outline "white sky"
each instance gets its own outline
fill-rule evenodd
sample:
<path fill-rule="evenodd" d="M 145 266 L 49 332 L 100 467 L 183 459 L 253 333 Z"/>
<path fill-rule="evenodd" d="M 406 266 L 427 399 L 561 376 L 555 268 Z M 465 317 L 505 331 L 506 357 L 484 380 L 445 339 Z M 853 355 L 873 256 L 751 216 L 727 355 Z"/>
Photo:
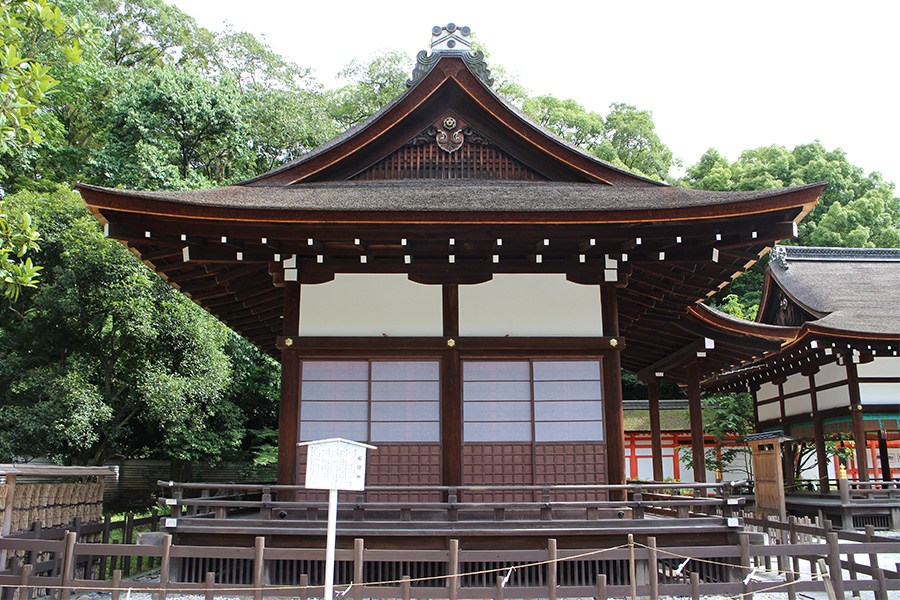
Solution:
<path fill-rule="evenodd" d="M 851 163 L 869 171 L 880 171 L 888 181 L 900 182 L 900 117 L 898 113 L 898 72 L 900 61 L 897 38 L 900 4 L 894 0 L 845 2 L 796 0 L 673 0 L 506 2 L 459 0 L 445 3 L 416 1 L 307 0 L 290 3 L 277 0 L 173 0 L 176 5 L 204 26 L 219 32 L 226 24 L 262 37 L 277 52 L 314 71 L 319 82 L 335 88 L 334 75 L 353 58 L 367 59 L 383 50 L 402 50 L 413 56 L 429 44 L 431 27 L 451 23 L 469 26 L 491 55 L 489 64 L 505 66 L 533 94 L 550 93 L 559 98 L 573 98 L 588 109 L 606 115 L 610 102 L 625 102 L 652 112 L 659 136 L 686 165 L 692 165 L 711 146 L 733 161 L 743 150 L 776 143 L 789 147 L 819 139 L 827 149 L 844 148 Z"/>

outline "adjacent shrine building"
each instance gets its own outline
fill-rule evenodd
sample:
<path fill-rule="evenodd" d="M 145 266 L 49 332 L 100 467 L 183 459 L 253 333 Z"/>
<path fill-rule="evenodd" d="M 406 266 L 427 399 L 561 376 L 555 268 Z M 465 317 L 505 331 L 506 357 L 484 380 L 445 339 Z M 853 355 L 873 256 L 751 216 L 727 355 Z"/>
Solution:
<path fill-rule="evenodd" d="M 248 181 L 217 189 L 177 192 L 144 192 L 80 186 L 81 195 L 112 237 L 120 240 L 167 281 L 282 363 L 278 482 L 302 484 L 305 461 L 297 442 L 339 436 L 379 446 L 369 459 L 369 485 L 518 485 L 626 482 L 620 370 L 640 371 L 677 352 L 694 339 L 686 310 L 726 285 L 780 240 L 795 235 L 796 225 L 814 205 L 824 185 L 729 193 L 675 188 L 622 171 L 561 140 L 525 116 L 491 89 L 491 76 L 479 53 L 469 52 L 469 30 L 451 25 L 435 28 L 431 53 L 422 52 L 407 91 L 367 120 L 292 163 Z M 693 427 L 701 428 L 699 409 L 692 413 Z"/>
<path fill-rule="evenodd" d="M 890 465 L 888 444 L 896 450 L 900 433 L 900 308 L 896 297 L 900 284 L 900 249 L 790 247 L 777 245 L 767 268 L 758 320 L 789 334 L 781 350 L 721 373 L 703 383 L 709 391 L 750 389 L 754 395 L 758 431 L 782 431 L 798 442 L 811 443 L 816 452 L 817 472 L 808 474 L 825 490 L 836 472 L 826 452 L 826 442 L 845 441 L 854 448 L 854 458 L 848 466 L 849 475 L 862 481 L 891 479 L 900 464 Z M 731 329 L 747 332 L 761 324 L 735 323 Z M 789 464 L 794 462 L 796 445 L 787 445 L 786 451 Z M 787 483 L 793 485 L 793 469 L 786 469 Z"/>

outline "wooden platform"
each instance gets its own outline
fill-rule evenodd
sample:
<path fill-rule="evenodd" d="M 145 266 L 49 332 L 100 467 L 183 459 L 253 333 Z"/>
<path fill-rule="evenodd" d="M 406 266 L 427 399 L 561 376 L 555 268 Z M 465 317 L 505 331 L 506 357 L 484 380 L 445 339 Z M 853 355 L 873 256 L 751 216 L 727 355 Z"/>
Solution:
<path fill-rule="evenodd" d="M 547 538 L 556 538 L 561 547 L 612 547 L 626 543 L 628 534 L 633 534 L 638 541 L 654 535 L 660 545 L 696 545 L 731 544 L 742 527 L 742 521 L 735 518 L 730 526 L 727 518 L 713 517 L 683 519 L 658 517 L 620 519 L 529 521 L 470 521 L 448 522 L 420 521 L 363 521 L 341 520 L 338 526 L 337 548 L 353 548 L 354 539 L 365 538 L 367 547 L 387 549 L 447 549 L 451 539 L 457 539 L 462 549 L 543 548 Z M 180 518 L 177 524 L 166 528 L 180 545 L 221 545 L 252 546 L 256 537 L 265 537 L 267 547 L 325 547 L 326 520 L 261 520 L 256 514 L 227 519 L 203 518 Z"/>
<path fill-rule="evenodd" d="M 730 495 L 728 484 L 696 484 L 694 489 L 670 489 L 671 484 L 638 484 L 629 486 L 533 486 L 481 488 L 371 488 L 364 494 L 342 495 L 338 508 L 337 543 L 339 548 L 352 548 L 355 539 L 365 538 L 367 547 L 389 549 L 448 549 L 451 540 L 457 540 L 462 549 L 543 548 L 548 538 L 557 539 L 560 547 L 613 547 L 625 543 L 629 533 L 642 541 L 654 536 L 660 545 L 705 545 L 734 543 L 743 522 L 731 512 L 744 501 Z M 225 486 L 224 490 L 213 484 L 181 484 L 161 482 L 175 497 L 162 501 L 172 508 L 172 516 L 163 523 L 177 544 L 253 546 L 257 537 L 263 537 L 267 546 L 316 548 L 325 546 L 327 508 L 315 492 L 287 486 Z M 512 497 L 535 497 L 534 501 L 503 501 L 497 496 L 507 493 Z M 433 494 L 446 500 L 419 501 L 423 494 Z M 398 500 L 384 502 L 385 495 L 393 495 Z M 618 494 L 623 499 L 611 501 L 610 496 Z M 486 496 L 498 498 L 487 501 L 477 499 Z"/>

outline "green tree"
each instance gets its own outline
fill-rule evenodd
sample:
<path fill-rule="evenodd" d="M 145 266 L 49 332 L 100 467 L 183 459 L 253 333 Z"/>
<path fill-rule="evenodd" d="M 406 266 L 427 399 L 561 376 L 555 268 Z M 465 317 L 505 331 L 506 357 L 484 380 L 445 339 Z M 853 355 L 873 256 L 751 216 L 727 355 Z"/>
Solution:
<path fill-rule="evenodd" d="M 658 180 L 667 180 L 672 166 L 679 164 L 668 147 L 662 142 L 656 132 L 651 113 L 623 103 L 615 103 L 610 106 L 610 112 L 605 118 L 596 113 L 588 111 L 574 100 L 559 100 L 550 94 L 526 99 L 522 106 L 522 111 L 556 134 L 613 165 Z"/>
<path fill-rule="evenodd" d="M 829 151 L 817 141 L 809 144 L 798 145 L 792 150 L 776 145 L 744 151 L 733 164 L 714 149 L 709 149 L 695 165 L 690 166 L 678 184 L 693 188 L 725 191 L 766 189 L 825 182 L 826 186 L 818 203 L 800 224 L 798 238 L 782 242 L 812 246 L 849 247 L 900 247 L 900 199 L 896 197 L 894 184 L 883 180 L 879 173 L 865 174 L 863 169 L 849 163 L 844 152 L 839 149 Z M 766 259 L 758 262 L 715 298 L 712 303 L 721 307 L 729 304 L 746 315 L 755 314 L 760 300 Z M 728 300 L 728 294 L 737 298 Z"/>
<path fill-rule="evenodd" d="M 736 467 L 749 477 L 752 475 L 749 459 L 749 448 L 744 439 L 754 431 L 753 399 L 749 393 L 713 394 L 702 399 L 704 432 L 714 437 L 714 446 L 706 450 L 705 455 L 706 468 L 724 473 Z M 680 447 L 680 459 L 689 468 L 693 468 L 693 456 L 691 447 Z"/>
<path fill-rule="evenodd" d="M 7 298 L 10 304 L 18 299 L 22 288 L 36 287 L 38 272 L 42 267 L 35 266 L 26 254 L 38 250 L 39 233 L 32 224 L 30 216 L 26 213 L 22 215 L 20 219 L 10 219 L 6 213 L 4 201 L 0 197 L 0 293 Z"/>
<path fill-rule="evenodd" d="M 883 180 L 879 173 L 865 174 L 863 169 L 850 163 L 842 149 L 826 150 L 819 141 L 808 144 L 798 145 L 792 150 L 776 145 L 744 151 L 736 162 L 731 164 L 714 149 L 709 149 L 696 164 L 688 168 L 679 184 L 691 188 L 729 191 L 768 189 L 822 182 L 827 184 L 818 203 L 800 225 L 799 237 L 791 244 L 854 247 L 900 247 L 900 200 L 896 197 L 894 184 Z"/>
<path fill-rule="evenodd" d="M 720 310 L 732 316 L 750 321 L 755 320 L 758 309 L 758 304 L 754 304 L 746 305 L 741 303 L 740 298 L 735 292 L 724 296 L 722 304 L 714 305 Z"/>
<path fill-rule="evenodd" d="M 407 53 L 396 51 L 390 51 L 377 56 L 367 63 L 355 59 L 339 72 L 338 77 L 349 83 L 332 94 L 330 114 L 343 129 L 357 124 L 392 101 L 407 89 L 406 83 L 412 70 L 413 61 Z"/>
<path fill-rule="evenodd" d="M 9 0 L 0 6 L 0 152 L 7 152 L 12 145 L 17 147 L 27 142 L 37 142 L 41 137 L 31 124 L 34 114 L 47 95 L 58 82 L 51 74 L 51 65 L 45 60 L 38 60 L 38 53 L 61 55 L 65 60 L 76 62 L 80 59 L 82 39 L 91 32 L 83 20 L 65 16 L 56 5 L 45 0 Z"/>
<path fill-rule="evenodd" d="M 615 103 L 610 106 L 610 111 L 605 120 L 604 137 L 607 143 L 595 154 L 606 160 L 617 159 L 629 169 L 659 180 L 666 180 L 672 166 L 680 163 L 674 159 L 671 151 L 661 140 L 655 131 L 655 125 L 650 111 L 640 110 L 631 105 L 623 103 Z"/>
<path fill-rule="evenodd" d="M 23 294 L 24 310 L 0 315 L 0 450 L 5 461 L 39 452 L 73 464 L 99 464 L 115 455 L 146 456 L 184 460 L 218 460 L 238 447 L 244 435 L 243 412 L 225 393 L 231 381 L 231 365 L 224 348 L 230 335 L 225 327 L 150 272 L 121 245 L 103 237 L 99 225 L 74 192 L 60 190 L 51 195 L 23 192 L 8 198 L 12 209 L 31 213 L 45 238 L 40 258 L 45 269 L 43 286 Z"/>
<path fill-rule="evenodd" d="M 605 125 L 603 117 L 596 113 L 587 111 L 583 106 L 571 99 L 561 100 L 551 95 L 534 96 L 523 101 L 522 110 L 543 126 L 566 140 L 591 152 L 596 152 L 605 139 Z"/>
<path fill-rule="evenodd" d="M 152 68 L 147 77 L 136 78 L 123 93 L 111 116 L 112 124 L 107 143 L 99 155 L 97 179 L 136 189 L 169 189 L 205 187 L 231 178 L 235 153 L 245 138 L 240 112 L 239 90 L 234 79 L 224 77 L 215 82 L 205 77 L 196 68 L 188 66 L 175 67 L 164 66 Z"/>

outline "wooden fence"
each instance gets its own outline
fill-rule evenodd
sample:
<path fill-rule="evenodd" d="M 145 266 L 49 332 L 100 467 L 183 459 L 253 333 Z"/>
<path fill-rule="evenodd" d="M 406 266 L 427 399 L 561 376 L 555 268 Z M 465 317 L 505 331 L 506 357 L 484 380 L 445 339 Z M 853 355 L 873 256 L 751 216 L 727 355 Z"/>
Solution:
<path fill-rule="evenodd" d="M 833 598 L 844 598 L 844 593 L 874 592 L 876 600 L 886 600 L 888 591 L 900 589 L 900 573 L 879 562 L 879 554 L 898 552 L 898 541 L 868 533 L 837 532 L 793 521 L 786 523 L 748 520 L 755 526 L 778 532 L 779 543 L 757 544 L 752 533 L 738 535 L 739 543 L 729 546 L 658 547 L 651 536 L 643 544 L 630 537 L 628 544 L 607 548 L 559 548 L 555 539 L 547 539 L 544 549 L 490 550 L 461 549 L 454 539 L 446 550 L 387 550 L 366 548 L 365 539 L 356 539 L 352 549 L 337 550 L 337 588 L 349 598 L 470 598 L 581 598 L 691 596 L 718 594 L 727 596 L 778 591 L 794 600 L 799 593 L 826 591 Z M 267 548 L 264 537 L 257 537 L 253 547 L 183 546 L 173 544 L 170 535 L 160 534 L 157 545 L 82 543 L 77 532 L 69 530 L 62 539 L 2 538 L 0 549 L 26 556 L 25 560 L 0 573 L 0 584 L 24 600 L 38 592 L 55 590 L 59 600 L 68 600 L 73 594 L 91 591 L 111 593 L 115 600 L 125 591 L 152 592 L 161 600 L 172 594 L 237 595 L 255 598 L 287 596 L 303 599 L 322 596 L 323 549 Z M 158 581 L 126 581 L 125 569 L 113 569 L 111 578 L 102 578 L 104 564 L 131 564 L 135 557 L 160 568 Z"/>
<path fill-rule="evenodd" d="M 127 513 L 122 520 L 115 521 L 107 514 L 101 522 L 83 523 L 79 517 L 66 527 L 44 527 L 40 521 L 35 521 L 27 531 L 16 533 L 4 539 L 23 541 L 27 547 L 29 541 L 52 541 L 58 544 L 71 532 L 79 543 L 85 544 L 116 545 L 121 544 L 126 547 L 135 545 L 139 536 L 145 533 L 159 533 L 161 518 L 158 510 L 153 509 L 148 516 L 137 517 L 132 513 Z M 130 561 L 118 554 L 82 558 L 78 567 L 92 578 L 103 579 L 111 577 L 115 570 L 121 570 L 126 578 L 134 573 L 141 573 L 160 565 L 157 559 L 139 554 L 131 555 Z M 54 551 L 42 552 L 40 545 L 36 545 L 10 554 L 4 572 L 20 572 L 24 565 L 32 565 L 32 572 L 50 577 L 59 577 L 62 573 L 63 557 Z"/>

